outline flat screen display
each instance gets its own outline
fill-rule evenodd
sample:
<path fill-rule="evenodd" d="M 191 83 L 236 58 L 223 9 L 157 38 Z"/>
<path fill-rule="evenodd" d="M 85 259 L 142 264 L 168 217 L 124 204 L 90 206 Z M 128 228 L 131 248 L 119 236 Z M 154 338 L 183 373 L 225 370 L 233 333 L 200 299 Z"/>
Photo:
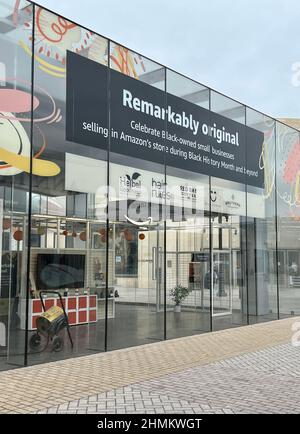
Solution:
<path fill-rule="evenodd" d="M 39 290 L 54 290 L 68 288 L 84 288 L 85 260 L 85 255 L 65 254 L 38 254 L 37 259 L 37 285 Z"/>

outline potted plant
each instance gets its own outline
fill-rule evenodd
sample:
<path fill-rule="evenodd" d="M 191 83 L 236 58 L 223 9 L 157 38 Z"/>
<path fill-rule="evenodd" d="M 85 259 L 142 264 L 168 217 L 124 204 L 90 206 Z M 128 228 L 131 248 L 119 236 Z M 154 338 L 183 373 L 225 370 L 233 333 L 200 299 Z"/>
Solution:
<path fill-rule="evenodd" d="M 188 288 L 183 286 L 180 283 L 170 290 L 170 296 L 172 300 L 173 300 L 175 304 L 174 308 L 174 312 L 181 312 L 181 302 L 188 296 L 191 291 L 192 290 Z"/>

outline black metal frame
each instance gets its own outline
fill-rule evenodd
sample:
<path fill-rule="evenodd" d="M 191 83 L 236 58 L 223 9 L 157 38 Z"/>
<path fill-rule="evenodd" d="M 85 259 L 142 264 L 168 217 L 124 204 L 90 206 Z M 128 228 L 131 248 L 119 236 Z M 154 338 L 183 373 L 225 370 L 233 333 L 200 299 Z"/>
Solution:
<path fill-rule="evenodd" d="M 50 294 L 48 293 L 54 294 L 58 296 L 60 300 L 66 323 L 66 326 L 69 338 L 71 345 L 72 349 L 74 346 L 73 341 L 70 330 L 70 327 L 63 300 L 61 294 L 57 291 L 40 291 L 39 295 L 40 299 L 43 309 L 44 312 L 46 312 L 46 309 L 43 297 L 43 294 Z"/>
<path fill-rule="evenodd" d="M 26 307 L 25 330 L 25 340 L 24 361 L 24 365 L 27 366 L 28 364 L 28 342 L 29 330 L 28 332 L 29 324 L 29 299 L 30 277 L 30 267 L 31 237 L 32 215 L 32 178 L 33 156 L 33 120 L 34 112 L 33 114 L 34 98 L 34 57 L 32 54 L 31 59 L 31 111 L 30 134 L 30 165 L 29 188 L 29 196 L 28 217 L 27 240 L 27 252 L 26 275 Z M 32 12 L 33 16 L 32 37 L 32 43 L 31 45 L 32 53 L 34 53 L 34 45 L 35 25 L 35 4 L 33 4 Z"/>

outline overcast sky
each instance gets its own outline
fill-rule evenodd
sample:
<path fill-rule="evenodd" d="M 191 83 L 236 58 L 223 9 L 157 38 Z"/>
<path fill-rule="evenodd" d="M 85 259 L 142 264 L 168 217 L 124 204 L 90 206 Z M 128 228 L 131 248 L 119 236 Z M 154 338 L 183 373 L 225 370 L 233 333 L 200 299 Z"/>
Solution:
<path fill-rule="evenodd" d="M 300 0 L 112 0 L 38 0 L 39 3 L 133 49 L 155 60 L 257 109 L 275 117 L 300 117 L 299 105 L 300 97 L 300 88 L 292 84 L 292 65 L 300 61 Z"/>

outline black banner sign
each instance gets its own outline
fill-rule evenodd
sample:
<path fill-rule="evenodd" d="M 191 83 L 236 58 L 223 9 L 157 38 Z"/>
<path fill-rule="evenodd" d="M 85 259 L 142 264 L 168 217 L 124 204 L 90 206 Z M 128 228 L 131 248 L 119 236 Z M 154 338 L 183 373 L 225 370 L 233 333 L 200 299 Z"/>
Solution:
<path fill-rule="evenodd" d="M 67 51 L 67 58 L 66 119 L 66 140 L 73 141 L 82 144 L 106 149 L 108 144 L 108 70 L 105 66 L 74 53 Z"/>
<path fill-rule="evenodd" d="M 260 165 L 264 137 L 263 133 L 217 114 L 137 80 L 111 69 L 110 74 L 110 148 L 113 152 L 171 166 L 228 180 L 263 188 L 264 181 L 263 170 Z M 70 52 L 67 59 L 67 139 L 87 145 L 106 148 L 108 143 L 108 69 L 104 66 Z"/>

